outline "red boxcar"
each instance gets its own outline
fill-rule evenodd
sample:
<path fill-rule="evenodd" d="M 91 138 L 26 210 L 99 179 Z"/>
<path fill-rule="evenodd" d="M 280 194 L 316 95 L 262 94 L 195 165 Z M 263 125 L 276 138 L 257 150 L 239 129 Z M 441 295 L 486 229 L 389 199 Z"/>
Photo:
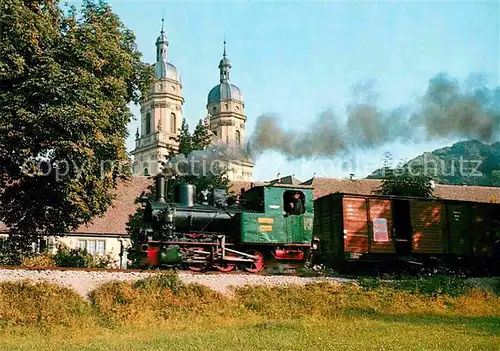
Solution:
<path fill-rule="evenodd" d="M 474 262 L 492 261 L 498 252 L 500 235 L 500 204 L 466 202 L 446 200 L 372 195 L 368 196 L 336 193 L 316 199 L 315 204 L 314 235 L 320 238 L 320 247 L 318 251 L 318 260 L 328 263 L 353 260 L 360 261 L 387 260 L 404 258 L 408 259 L 443 258 Z"/>

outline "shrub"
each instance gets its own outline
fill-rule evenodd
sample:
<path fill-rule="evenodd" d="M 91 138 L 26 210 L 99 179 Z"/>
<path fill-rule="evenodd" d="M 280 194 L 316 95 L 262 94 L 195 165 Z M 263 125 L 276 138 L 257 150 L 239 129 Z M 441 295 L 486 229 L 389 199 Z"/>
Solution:
<path fill-rule="evenodd" d="M 54 260 L 53 255 L 47 254 L 40 254 L 38 255 L 31 256 L 23 258 L 21 265 L 25 267 L 55 267 L 56 265 L 56 261 Z"/>
<path fill-rule="evenodd" d="M 39 283 L 35 283 L 27 281 L 20 282 L 0 282 L 0 325 L 8 325 L 50 326 L 61 325 L 66 326 L 71 325 L 80 326 L 91 321 L 92 314 L 92 310 L 89 304 L 84 301 L 74 290 L 56 285 L 43 282 Z"/>
<path fill-rule="evenodd" d="M 66 267 L 85 268 L 89 268 L 89 263 L 92 262 L 92 257 L 86 250 L 74 249 L 70 249 L 64 246 L 60 246 L 54 258 L 55 262 L 58 267 Z"/>
<path fill-rule="evenodd" d="M 84 249 L 71 249 L 62 245 L 58 247 L 58 250 L 54 257 L 54 260 L 57 267 L 91 268 L 110 268 L 114 265 L 114 261 L 110 255 L 92 255 Z"/>

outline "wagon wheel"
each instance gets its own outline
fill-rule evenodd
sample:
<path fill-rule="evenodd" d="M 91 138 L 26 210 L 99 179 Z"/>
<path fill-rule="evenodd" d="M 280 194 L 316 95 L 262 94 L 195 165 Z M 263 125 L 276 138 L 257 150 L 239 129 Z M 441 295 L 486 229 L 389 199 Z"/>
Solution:
<path fill-rule="evenodd" d="M 248 272 L 253 273 L 257 273 L 261 271 L 264 267 L 265 262 L 264 257 L 262 253 L 256 250 L 247 250 L 246 253 L 259 257 L 257 261 L 252 263 L 248 266 L 245 266 L 244 269 Z"/>
<path fill-rule="evenodd" d="M 200 263 L 190 263 L 188 266 L 188 268 L 192 271 L 198 272 L 206 270 L 208 268 L 208 264 L 207 262 L 204 262 Z M 191 250 L 206 251 L 204 247 L 193 247 L 189 249 Z"/>
<path fill-rule="evenodd" d="M 235 269 L 236 265 L 237 264 L 233 263 L 223 262 L 225 263 L 215 264 L 214 263 L 214 267 L 221 272 L 229 272 Z M 226 256 L 236 257 L 236 255 L 232 253 L 226 253 Z"/>

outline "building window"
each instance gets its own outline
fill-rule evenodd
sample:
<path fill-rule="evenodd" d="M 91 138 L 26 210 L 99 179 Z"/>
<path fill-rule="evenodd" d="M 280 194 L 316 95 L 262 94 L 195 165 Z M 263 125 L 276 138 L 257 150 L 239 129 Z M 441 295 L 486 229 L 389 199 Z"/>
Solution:
<path fill-rule="evenodd" d="M 151 132 L 151 117 L 150 113 L 147 113 L 146 115 L 145 128 L 146 126 L 145 131 L 146 135 L 149 135 Z"/>
<path fill-rule="evenodd" d="M 78 240 L 78 248 L 82 250 L 85 250 L 92 255 L 104 255 L 105 253 L 105 240 Z"/>
<path fill-rule="evenodd" d="M 170 119 L 171 127 L 171 133 L 174 133 L 174 135 L 177 131 L 176 121 L 176 117 L 174 113 L 171 113 L 171 121 Z"/>
<path fill-rule="evenodd" d="M 214 106 L 212 109 L 213 113 L 216 113 L 217 111 L 217 107 Z"/>
<path fill-rule="evenodd" d="M 240 146 L 241 142 L 241 136 L 240 131 L 236 130 L 236 142 L 237 146 Z"/>
<path fill-rule="evenodd" d="M 225 109 L 228 110 L 228 104 L 226 102 L 225 107 Z"/>

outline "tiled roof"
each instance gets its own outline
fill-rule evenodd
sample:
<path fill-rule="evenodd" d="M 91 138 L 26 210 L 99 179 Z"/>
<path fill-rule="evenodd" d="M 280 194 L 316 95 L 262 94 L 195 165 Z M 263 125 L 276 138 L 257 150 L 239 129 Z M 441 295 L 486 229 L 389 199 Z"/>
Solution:
<path fill-rule="evenodd" d="M 138 205 L 134 203 L 135 199 L 153 183 L 153 180 L 146 177 L 135 176 L 129 181 L 121 183 L 117 189 L 117 197 L 113 205 L 102 218 L 96 218 L 90 225 L 81 227 L 74 233 L 113 234 L 126 234 L 126 225 L 129 216 L 135 212 Z M 314 189 L 314 198 L 316 198 L 337 192 L 365 195 L 371 194 L 372 190 L 380 184 L 380 180 L 370 179 L 361 179 L 357 180 L 326 178 L 316 177 L 302 184 L 312 185 Z M 500 203 L 500 188 L 475 186 L 466 186 L 436 185 L 435 191 L 435 195 L 443 199 L 467 201 L 486 202 L 493 200 Z M 247 190 L 253 186 L 265 185 L 270 183 L 264 182 L 235 181 L 231 183 L 230 190 L 235 193 L 239 193 L 242 187 Z M 0 231 L 8 229 L 0 223 Z"/>
<path fill-rule="evenodd" d="M 381 184 L 381 181 L 376 179 L 363 179 L 355 180 L 345 179 L 323 178 L 318 177 L 303 183 L 314 186 L 314 197 L 318 198 L 335 192 L 367 195 L 371 194 L 373 190 Z M 454 200 L 478 202 L 496 202 L 500 203 L 500 187 L 470 186 L 446 185 L 436 184 L 434 191 L 434 195 L 439 198 L 449 200 Z"/>
<path fill-rule="evenodd" d="M 143 191 L 146 191 L 148 187 L 153 183 L 153 179 L 143 176 L 133 177 L 130 181 L 125 181 L 119 184 L 116 191 L 116 198 L 111 208 L 110 207 L 103 217 L 94 219 L 91 224 L 78 228 L 74 233 L 89 233 L 104 234 L 108 233 L 117 234 L 126 234 L 126 224 L 129 218 L 129 215 L 134 214 L 139 205 L 134 203 Z"/>

